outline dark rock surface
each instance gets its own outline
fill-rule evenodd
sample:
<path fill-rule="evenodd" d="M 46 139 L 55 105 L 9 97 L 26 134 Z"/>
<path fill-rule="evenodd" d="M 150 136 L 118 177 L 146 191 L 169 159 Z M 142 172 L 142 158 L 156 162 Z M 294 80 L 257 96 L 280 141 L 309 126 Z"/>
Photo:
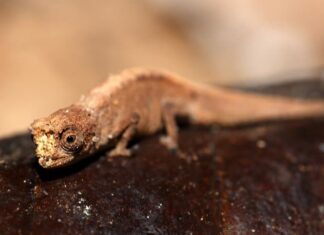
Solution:
<path fill-rule="evenodd" d="M 0 234 L 324 234 L 324 119 L 269 123 L 226 129 L 219 129 L 212 127 L 188 127 L 181 130 L 180 137 L 180 146 L 191 161 L 182 159 L 168 152 L 158 141 L 158 135 L 138 140 L 135 157 L 130 159 L 116 159 L 108 162 L 104 156 L 96 156 L 72 167 L 56 170 L 43 170 L 37 164 L 33 155 L 33 145 L 29 135 L 25 134 L 0 140 Z"/>

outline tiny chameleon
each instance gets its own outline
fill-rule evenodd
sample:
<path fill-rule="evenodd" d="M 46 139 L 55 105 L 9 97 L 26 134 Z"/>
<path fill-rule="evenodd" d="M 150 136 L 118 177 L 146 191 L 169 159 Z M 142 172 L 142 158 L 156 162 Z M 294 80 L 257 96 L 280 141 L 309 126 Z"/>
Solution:
<path fill-rule="evenodd" d="M 150 135 L 164 128 L 166 133 L 161 139 L 161 143 L 171 150 L 176 150 L 178 146 L 178 133 L 176 117 L 186 117 L 190 123 L 203 125 L 216 124 L 223 126 L 227 126 L 264 120 L 281 119 L 289 119 L 299 117 L 311 117 L 324 114 L 324 101 L 309 101 L 254 94 L 225 88 L 194 83 L 165 72 L 147 69 L 135 68 L 123 71 L 121 74 L 109 76 L 105 82 L 91 90 L 89 94 L 70 106 L 59 110 L 47 117 L 36 120 L 31 124 L 31 131 L 36 148 L 36 154 L 39 164 L 45 168 L 55 168 L 69 165 L 93 154 L 98 151 L 107 149 L 108 156 L 112 157 L 119 156 L 131 156 L 132 152 L 128 147 L 129 142 L 135 135 Z"/>

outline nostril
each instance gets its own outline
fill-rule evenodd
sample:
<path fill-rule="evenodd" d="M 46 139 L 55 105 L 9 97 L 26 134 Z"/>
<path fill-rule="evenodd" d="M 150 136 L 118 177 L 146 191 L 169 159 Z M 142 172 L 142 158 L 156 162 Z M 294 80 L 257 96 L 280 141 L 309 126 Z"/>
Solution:
<path fill-rule="evenodd" d="M 30 137 L 33 142 L 34 142 L 34 135 L 32 134 L 30 134 Z"/>

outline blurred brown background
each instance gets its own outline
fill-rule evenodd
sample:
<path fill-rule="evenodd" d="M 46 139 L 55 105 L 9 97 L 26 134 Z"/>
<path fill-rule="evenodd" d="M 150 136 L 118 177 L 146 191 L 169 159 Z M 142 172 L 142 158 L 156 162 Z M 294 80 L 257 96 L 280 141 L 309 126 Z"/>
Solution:
<path fill-rule="evenodd" d="M 109 73 L 115 73 L 125 68 L 135 66 L 161 68 L 176 72 L 187 78 L 211 83 L 253 85 L 264 83 L 278 82 L 283 80 L 321 76 L 321 69 L 324 63 L 324 31 L 321 23 L 324 17 L 324 4 L 319 0 L 300 1 L 286 0 L 263 1 L 265 0 L 218 1 L 208 0 L 129 0 L 91 1 L 87 0 L 71 1 L 14 0 L 0 2 L 0 105 L 1 109 L 0 124 L 0 135 L 5 135 L 26 129 L 31 121 L 37 117 L 46 115 L 57 109 L 73 102 L 99 82 L 104 80 Z"/>

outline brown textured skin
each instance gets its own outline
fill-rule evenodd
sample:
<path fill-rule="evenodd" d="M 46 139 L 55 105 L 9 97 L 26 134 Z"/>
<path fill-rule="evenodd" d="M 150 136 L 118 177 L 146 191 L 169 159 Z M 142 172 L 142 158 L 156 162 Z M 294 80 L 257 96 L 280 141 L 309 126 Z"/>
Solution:
<path fill-rule="evenodd" d="M 40 165 L 46 168 L 53 168 L 68 165 L 90 155 L 99 150 L 112 146 L 116 147 L 110 152 L 110 156 L 127 156 L 131 154 L 127 147 L 128 141 L 135 135 L 146 135 L 151 134 L 165 127 L 168 136 L 161 139 L 163 144 L 172 149 L 177 149 L 177 131 L 175 118 L 179 116 L 186 116 L 192 123 L 203 124 L 209 124 L 214 123 L 222 125 L 230 125 L 264 120 L 279 119 L 285 119 L 320 115 L 324 114 L 324 103 L 320 101 L 300 101 L 291 99 L 250 94 L 217 87 L 213 88 L 206 86 L 191 83 L 187 81 L 162 72 L 143 69 L 131 69 L 123 72 L 119 75 L 110 76 L 106 82 L 92 90 L 88 96 L 81 98 L 79 102 L 69 107 L 59 110 L 48 117 L 37 120 L 32 124 L 32 135 L 37 147 L 36 151 Z M 67 150 L 64 146 L 71 132 L 74 137 L 74 141 L 67 145 L 73 148 Z M 74 146 L 78 146 L 75 151 Z"/>

